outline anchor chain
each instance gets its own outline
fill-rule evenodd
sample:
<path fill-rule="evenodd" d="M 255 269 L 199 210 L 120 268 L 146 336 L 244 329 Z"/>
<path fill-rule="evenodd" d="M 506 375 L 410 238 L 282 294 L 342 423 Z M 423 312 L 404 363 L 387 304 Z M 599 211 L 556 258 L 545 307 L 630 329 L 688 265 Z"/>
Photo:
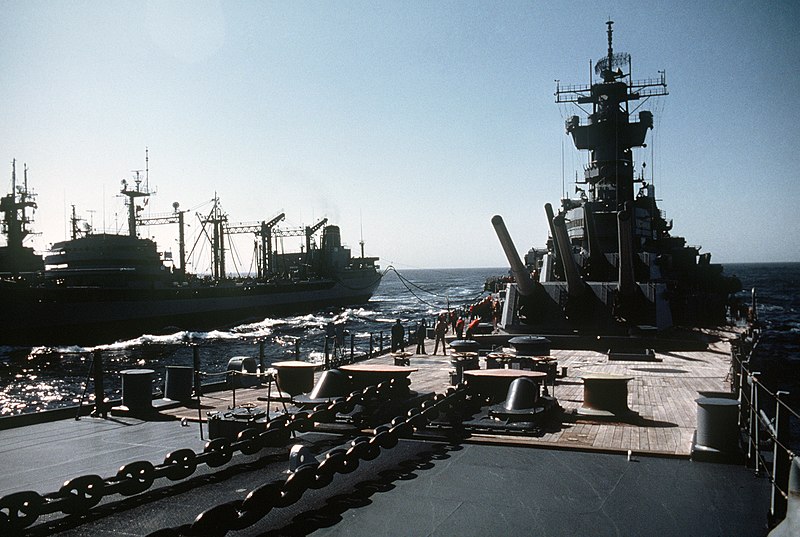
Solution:
<path fill-rule="evenodd" d="M 75 514 L 86 513 L 106 496 L 117 494 L 129 496 L 146 492 L 159 477 L 175 481 L 190 477 L 202 463 L 213 469 L 228 464 L 236 452 L 253 455 L 268 447 L 278 447 L 286 444 L 294 432 L 303 432 L 313 429 L 315 423 L 332 422 L 338 413 L 349 413 L 359 404 L 373 400 L 387 400 L 400 389 L 407 389 L 409 379 L 393 379 L 375 386 L 371 386 L 361 391 L 355 391 L 342 400 L 319 405 L 310 412 L 283 415 L 269 422 L 263 432 L 250 427 L 241 431 L 233 442 L 225 438 L 213 439 L 206 443 L 202 452 L 198 453 L 188 448 L 175 450 L 167 454 L 162 464 L 156 465 L 148 461 L 137 461 L 126 464 L 113 476 L 105 478 L 95 475 L 87 475 L 70 479 L 58 491 L 44 494 L 33 491 L 23 491 L 10 494 L 0 498 L 0 535 L 14 534 L 34 524 L 41 516 L 54 513 Z"/>
<path fill-rule="evenodd" d="M 321 462 L 312 462 L 302 465 L 285 480 L 278 479 L 261 485 L 248 493 L 243 500 L 239 499 L 217 505 L 200 513 L 191 524 L 157 530 L 147 537 L 223 536 L 230 531 L 240 530 L 250 526 L 262 519 L 275 508 L 288 507 L 301 499 L 306 490 L 327 487 L 333 480 L 336 473 L 347 474 L 357 470 L 361 461 L 370 461 L 378 457 L 382 451 L 395 447 L 401 438 L 410 437 L 416 429 L 425 427 L 442 413 L 450 413 L 459 406 L 466 393 L 465 387 L 461 385 L 456 388 L 449 388 L 446 395 L 438 394 L 422 403 L 421 407 L 410 409 L 405 417 L 396 417 L 390 423 L 376 427 L 372 436 L 359 436 L 352 440 L 347 449 L 337 448 L 329 451 Z M 332 411 L 340 405 L 335 403 L 327 408 Z"/>

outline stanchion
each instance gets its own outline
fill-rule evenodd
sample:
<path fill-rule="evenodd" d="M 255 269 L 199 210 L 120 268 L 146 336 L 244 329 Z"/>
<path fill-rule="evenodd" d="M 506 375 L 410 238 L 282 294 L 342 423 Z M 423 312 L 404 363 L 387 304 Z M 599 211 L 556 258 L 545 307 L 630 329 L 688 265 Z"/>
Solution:
<path fill-rule="evenodd" d="M 107 418 L 107 409 L 105 403 L 105 398 L 102 356 L 101 351 L 95 350 L 93 354 L 93 370 L 94 380 L 95 402 L 95 409 L 92 415 L 95 416 L 101 415 L 104 419 Z"/>
<path fill-rule="evenodd" d="M 202 393 L 201 377 L 200 366 L 201 366 L 200 362 L 199 347 L 196 345 L 192 345 L 193 360 L 194 378 L 194 390 L 195 394 L 199 397 Z"/>
<path fill-rule="evenodd" d="M 791 466 L 791 458 L 782 446 L 787 442 L 790 430 L 790 413 L 787 409 L 781 408 L 790 394 L 786 391 L 776 391 L 775 438 L 773 449 L 773 474 L 774 482 L 771 497 L 771 510 L 772 520 L 777 521 L 785 518 L 787 510 L 787 497 L 781 492 L 789 490 L 789 474 Z"/>
<path fill-rule="evenodd" d="M 194 394 L 197 400 L 198 422 L 200 434 L 200 439 L 204 440 L 202 421 L 201 398 L 201 393 L 202 391 L 200 365 L 199 346 L 192 344 L 194 378 Z"/>
<path fill-rule="evenodd" d="M 90 362 L 86 378 L 84 382 L 84 388 L 80 398 L 75 420 L 79 422 L 82 409 L 82 405 L 88 388 L 89 381 L 92 375 L 94 362 L 93 354 L 91 354 Z"/>

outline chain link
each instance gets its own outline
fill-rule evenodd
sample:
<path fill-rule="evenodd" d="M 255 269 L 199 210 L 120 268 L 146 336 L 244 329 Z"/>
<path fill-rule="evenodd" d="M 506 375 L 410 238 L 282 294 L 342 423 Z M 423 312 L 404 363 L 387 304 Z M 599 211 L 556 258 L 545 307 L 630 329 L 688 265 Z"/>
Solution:
<path fill-rule="evenodd" d="M 104 479 L 96 475 L 86 475 L 70 479 L 56 492 L 43 495 L 34 491 L 17 492 L 0 498 L 0 535 L 15 534 L 35 523 L 41 515 L 62 512 L 66 514 L 85 513 L 100 502 L 103 497 L 115 494 L 130 496 L 144 492 L 153 486 L 156 479 L 163 477 L 175 482 L 191 476 L 202 463 L 214 468 L 230 463 L 236 451 L 252 456 L 264 448 L 285 446 L 295 432 L 304 432 L 313 429 L 315 423 L 333 422 L 338 414 L 351 414 L 356 406 L 372 401 L 388 400 L 395 395 L 407 391 L 410 379 L 396 379 L 353 392 L 344 399 L 327 404 L 317 405 L 311 412 L 305 411 L 290 415 L 285 414 L 270 421 L 266 426 L 266 430 L 246 429 L 240 432 L 234 442 L 222 437 L 210 440 L 199 454 L 188 448 L 170 452 L 165 458 L 163 464 L 155 465 L 147 461 L 135 461 L 122 466 L 114 476 Z M 380 429 L 392 437 L 384 435 L 379 443 L 357 448 L 359 454 L 374 458 L 379 454 L 379 447 L 390 447 L 399 433 L 410 434 L 410 427 L 391 428 Z M 308 488 L 322 488 L 334 478 L 332 472 L 321 476 L 317 475 L 301 489 L 285 491 L 276 503 L 283 504 Z M 348 466 L 336 458 L 324 468 L 336 465 L 338 470 L 353 470 L 358 467 L 357 457 L 350 456 L 351 461 Z M 176 535 L 175 528 L 156 533 L 162 535 Z M 220 513 L 231 513 L 231 508 L 221 508 Z M 250 520 L 237 515 L 236 520 Z M 233 510 L 238 513 L 241 506 Z M 252 505 L 251 501 L 242 505 Z M 221 515 L 210 515 L 214 518 Z"/>
<path fill-rule="evenodd" d="M 391 423 L 376 427 L 372 436 L 360 436 L 353 439 L 347 449 L 337 448 L 329 451 L 321 462 L 302 465 L 284 481 L 277 480 L 262 485 L 250 491 L 244 499 L 224 503 L 202 512 L 191 525 L 164 529 L 151 533 L 149 537 L 179 537 L 183 535 L 210 535 L 214 537 L 225 535 L 228 531 L 239 530 L 254 524 L 266 516 L 274 508 L 288 507 L 300 500 L 306 490 L 323 488 L 331 483 L 336 473 L 345 474 L 355 471 L 359 466 L 361 460 L 373 460 L 381 454 L 381 449 L 390 449 L 396 446 L 401 438 L 410 436 L 416 429 L 423 428 L 442 413 L 451 413 L 466 394 L 465 388 L 459 385 L 458 389 L 450 388 L 447 395 L 437 394 L 433 399 L 427 400 L 420 407 L 409 410 L 406 416 L 394 418 Z M 328 410 L 340 412 L 353 400 L 328 405 Z M 391 388 L 379 385 L 375 395 L 384 393 Z M 307 418 L 298 418 L 291 421 L 303 421 Z"/>

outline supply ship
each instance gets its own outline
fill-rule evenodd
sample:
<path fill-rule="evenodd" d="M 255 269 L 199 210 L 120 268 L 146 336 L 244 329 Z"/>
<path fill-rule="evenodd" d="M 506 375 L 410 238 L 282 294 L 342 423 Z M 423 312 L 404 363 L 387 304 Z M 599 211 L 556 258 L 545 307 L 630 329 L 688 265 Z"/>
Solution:
<path fill-rule="evenodd" d="M 673 224 L 658 206 L 654 182 L 646 177 L 646 161 L 637 168 L 633 149 L 646 147 L 646 135 L 654 126 L 654 115 L 648 110 L 637 111 L 647 100 L 668 95 L 665 72 L 646 80 L 633 80 L 630 54 L 613 51 L 612 28 L 609 22 L 607 55 L 595 63 L 594 71 L 600 80 L 584 85 L 556 85 L 556 103 L 577 105 L 579 110 L 592 110 L 584 121 L 577 114 L 566 119 L 566 130 L 578 150 L 590 152 L 583 178 L 575 181 L 576 198 L 565 197 L 557 214 L 549 203 L 544 206 L 549 235 L 546 248 L 532 248 L 521 260 L 500 215 L 491 219 L 511 267 L 514 282 L 505 289 L 502 325 L 512 330 L 628 334 L 639 329 L 664 332 L 674 326 L 714 326 L 723 322 L 730 297 L 742 288 L 737 278 L 725 276 L 721 265 L 711 263 L 711 254 L 688 244 L 685 238 L 671 234 Z"/>
<path fill-rule="evenodd" d="M 89 226 L 81 229 L 73 210 L 71 239 L 54 243 L 43 259 L 22 244 L 31 221 L 25 211 L 36 206 L 25 177 L 25 184 L 17 188 L 15 174 L 12 180 L 12 193 L 2 198 L 3 226 L 7 244 L 0 252 L 0 324 L 3 328 L 0 344 L 95 344 L 152 333 L 219 328 L 244 322 L 262 320 L 264 316 L 368 302 L 381 280 L 375 257 L 364 257 L 362 240 L 360 257 L 354 257 L 342 243 L 340 229 L 323 219 L 312 226 L 288 229 L 276 227 L 286 216 L 282 213 L 268 221 L 251 224 L 230 224 L 215 196 L 210 213 L 201 217 L 202 230 L 211 247 L 212 269 L 209 275 L 192 274 L 186 270 L 184 213 L 175 202 L 172 213 L 141 217 L 143 202 L 152 194 L 137 172 L 132 182 L 122 181 L 121 195 L 127 200 L 128 234 L 93 233 Z M 258 237 L 258 272 L 254 277 L 230 277 L 226 268 L 226 244 L 233 233 L 249 233 Z M 139 225 L 177 224 L 179 231 L 178 266 L 168 267 L 153 240 L 138 237 Z M 272 242 L 288 236 L 305 237 L 305 250 L 296 253 L 276 252 Z M 315 234 L 322 233 L 317 247 Z"/>

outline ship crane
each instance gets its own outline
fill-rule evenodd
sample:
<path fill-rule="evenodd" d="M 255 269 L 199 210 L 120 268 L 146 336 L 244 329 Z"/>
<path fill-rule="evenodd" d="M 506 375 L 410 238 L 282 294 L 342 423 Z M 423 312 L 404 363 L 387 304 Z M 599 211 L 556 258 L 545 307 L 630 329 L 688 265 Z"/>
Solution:
<path fill-rule="evenodd" d="M 276 241 L 280 237 L 305 237 L 306 241 L 305 247 L 306 251 L 306 257 L 307 263 L 311 263 L 312 236 L 328 222 L 327 218 L 324 218 L 312 226 L 288 228 L 278 228 L 270 229 L 270 240 L 267 242 L 269 250 L 267 254 L 270 260 L 269 265 L 272 274 L 275 269 L 271 266 L 272 260 L 272 253 L 271 238 L 274 237 Z"/>
<path fill-rule="evenodd" d="M 177 223 L 179 228 L 179 264 L 178 273 L 181 281 L 185 280 L 186 272 L 185 243 L 185 234 L 184 215 L 186 211 L 179 210 L 179 203 L 174 201 L 173 205 L 174 213 L 169 213 L 152 215 L 147 217 L 137 217 L 135 222 L 139 225 L 158 225 L 173 224 Z"/>
<path fill-rule="evenodd" d="M 225 251 L 225 229 L 227 222 L 227 214 L 223 213 L 220 207 L 219 200 L 215 193 L 213 200 L 213 206 L 208 216 L 204 217 L 198 214 L 201 225 L 201 232 L 210 240 L 212 247 L 212 274 L 215 279 L 221 279 L 226 277 L 224 249 Z M 206 224 L 212 224 L 212 235 L 210 238 L 206 229 Z"/>
<path fill-rule="evenodd" d="M 260 247 L 261 253 L 261 262 L 259 266 L 258 278 L 265 278 L 272 273 L 271 261 L 272 255 L 272 244 L 273 228 L 281 221 L 285 218 L 285 213 L 281 213 L 269 221 L 264 221 L 254 224 L 241 224 L 225 227 L 228 234 L 247 233 L 251 233 L 261 238 L 261 243 Z"/>
<path fill-rule="evenodd" d="M 328 222 L 327 218 L 323 218 L 320 222 L 317 223 L 312 226 L 306 226 L 305 230 L 306 244 L 306 250 L 309 254 L 311 250 L 311 239 L 313 234 L 324 226 Z"/>

